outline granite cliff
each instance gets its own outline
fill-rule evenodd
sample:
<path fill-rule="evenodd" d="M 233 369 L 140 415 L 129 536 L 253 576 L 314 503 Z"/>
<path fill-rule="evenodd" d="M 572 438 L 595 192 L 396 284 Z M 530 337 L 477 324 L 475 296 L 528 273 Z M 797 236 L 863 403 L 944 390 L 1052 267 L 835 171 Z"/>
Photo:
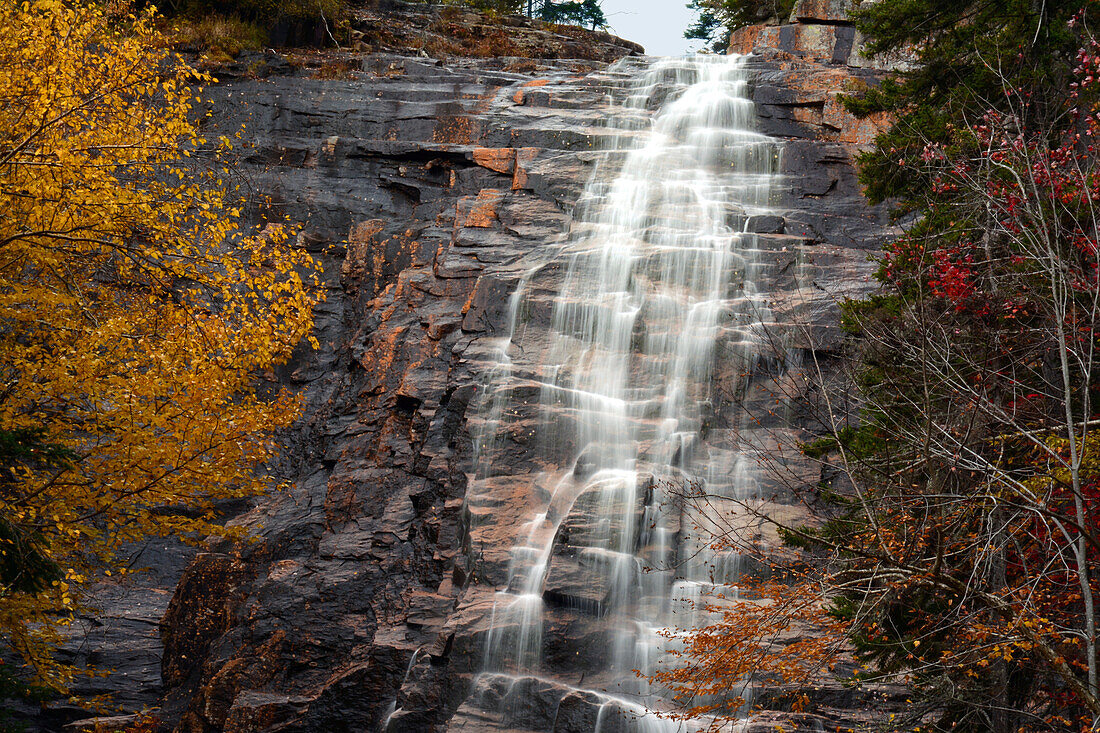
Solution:
<path fill-rule="evenodd" d="M 306 409 L 277 471 L 290 485 L 232 520 L 254 530 L 254 543 L 207 547 L 184 569 L 160 623 L 164 692 L 162 718 L 181 733 L 346 730 L 442 730 L 592 731 L 600 705 L 577 688 L 606 652 L 605 620 L 570 578 L 558 584 L 543 647 L 556 679 L 484 680 L 472 696 L 494 591 L 501 583 L 531 485 L 514 483 L 475 495 L 469 494 L 477 391 L 491 362 L 491 343 L 507 325 L 508 300 L 532 255 L 565 236 L 573 209 L 607 136 L 606 111 L 647 62 L 633 45 L 606 37 L 589 37 L 583 54 L 568 39 L 546 58 L 433 58 L 400 52 L 401 42 L 376 30 L 357 49 L 292 59 L 271 53 L 238 59 L 210 95 L 217 130 L 247 129 L 239 171 L 256 193 L 256 215 L 285 215 L 303 224 L 298 242 L 324 261 L 328 300 L 318 312 L 317 351 L 304 348 L 276 379 L 302 392 Z M 865 206 L 853 169 L 853 153 L 870 140 L 882 120 L 858 121 L 842 110 L 836 96 L 853 85 L 876 83 L 881 71 L 859 55 L 859 40 L 839 0 L 801 0 L 786 25 L 744 29 L 733 36 L 733 52 L 750 53 L 760 130 L 784 142 L 775 216 L 753 224 L 767 250 L 762 269 L 790 349 L 828 365 L 841 345 L 836 303 L 870 288 L 871 255 L 889 232 L 884 212 Z M 748 384 L 719 363 L 715 392 L 743 397 L 716 406 L 707 439 L 715 451 L 735 433 L 734 409 L 776 398 L 768 373 Z M 855 720 L 867 702 L 833 684 L 823 684 L 815 715 L 782 718 L 798 729 Z M 791 489 L 820 480 L 820 468 L 788 450 L 775 458 L 784 477 L 770 492 L 774 512 L 797 513 Z M 768 432 L 778 445 L 792 445 L 813 431 L 812 418 L 796 416 Z M 518 430 L 499 445 L 500 459 L 524 463 L 524 434 Z M 783 398 L 809 399 L 810 382 L 790 373 Z M 501 717 L 496 701 L 510 696 L 523 701 Z M 603 722 L 603 731 L 629 729 L 628 721 Z M 550 317 L 544 307 L 531 314 L 533 321 Z"/>

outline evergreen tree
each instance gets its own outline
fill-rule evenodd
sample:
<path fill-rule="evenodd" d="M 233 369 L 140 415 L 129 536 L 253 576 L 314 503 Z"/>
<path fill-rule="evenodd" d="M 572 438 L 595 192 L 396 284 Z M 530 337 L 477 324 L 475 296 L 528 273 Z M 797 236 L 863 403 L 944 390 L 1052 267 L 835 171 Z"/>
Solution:
<path fill-rule="evenodd" d="M 725 26 L 714 12 L 703 5 L 701 0 L 693 0 L 687 7 L 698 12 L 698 16 L 693 24 L 684 32 L 684 37 L 688 39 L 695 39 L 704 41 L 708 49 L 718 53 L 725 51 L 728 46 L 728 40 L 729 34 Z"/>
<path fill-rule="evenodd" d="M 594 29 L 607 27 L 607 19 L 598 0 L 567 0 L 563 2 L 554 2 L 550 0 L 545 0 L 536 15 L 544 21 L 565 24 L 586 25 Z"/>
<path fill-rule="evenodd" d="M 874 149 L 860 158 L 861 178 L 873 203 L 895 199 L 906 209 L 918 207 L 929 189 L 929 178 L 911 164 L 929 142 L 956 147 L 960 152 L 970 143 L 957 131 L 990 109 L 1008 110 L 1026 117 L 1020 121 L 1032 129 L 1048 129 L 1054 135 L 1068 123 L 1065 104 L 1080 38 L 1070 27 L 1081 6 L 1080 2 L 1013 0 L 992 3 L 970 0 L 896 0 L 865 5 L 850 12 L 868 42 L 866 55 L 908 55 L 916 58 L 912 68 L 877 86 L 849 96 L 848 109 L 862 116 L 886 111 L 895 119 L 893 127 L 876 141 Z M 1086 3 L 1081 22 L 1089 27 L 1099 14 L 1095 5 Z M 1018 105 L 1005 92 L 1014 88 L 1027 90 L 1027 105 Z"/>
<path fill-rule="evenodd" d="M 696 21 L 685 33 L 685 38 L 695 38 L 707 41 L 710 48 L 717 52 L 723 52 L 728 46 L 730 32 L 749 25 L 768 22 L 785 22 L 793 9 L 795 0 L 692 0 L 687 6 L 699 13 Z"/>

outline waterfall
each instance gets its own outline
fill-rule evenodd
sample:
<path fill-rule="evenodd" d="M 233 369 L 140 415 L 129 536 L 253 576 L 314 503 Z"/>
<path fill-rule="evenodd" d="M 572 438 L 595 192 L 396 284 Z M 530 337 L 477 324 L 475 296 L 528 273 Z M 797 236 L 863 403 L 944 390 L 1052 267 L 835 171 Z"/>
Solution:
<path fill-rule="evenodd" d="M 468 494 L 470 506 L 498 506 L 501 497 L 522 484 L 527 513 L 516 530 L 507 573 L 497 591 L 481 664 L 486 675 L 548 676 L 542 653 L 548 611 L 564 606 L 603 622 L 600 668 L 567 681 L 603 696 L 596 728 L 604 727 L 605 707 L 642 712 L 636 730 L 676 730 L 644 715 L 644 707 L 661 704 L 634 671 L 651 672 L 670 640 L 661 630 L 696 627 L 709 621 L 704 602 L 717 593 L 734 594 L 741 566 L 736 555 L 715 553 L 708 530 L 713 520 L 676 498 L 690 488 L 733 500 L 751 498 L 756 490 L 755 465 L 732 445 L 706 440 L 719 408 L 713 386 L 716 362 L 750 375 L 762 357 L 771 315 L 758 283 L 767 236 L 755 233 L 770 214 L 779 143 L 755 130 L 755 108 L 748 96 L 747 56 L 655 59 L 631 81 L 608 124 L 615 131 L 575 209 L 568 238 L 538 253 L 511 300 L 509 328 L 496 344 L 496 361 L 486 378 L 475 428 L 476 468 Z"/>

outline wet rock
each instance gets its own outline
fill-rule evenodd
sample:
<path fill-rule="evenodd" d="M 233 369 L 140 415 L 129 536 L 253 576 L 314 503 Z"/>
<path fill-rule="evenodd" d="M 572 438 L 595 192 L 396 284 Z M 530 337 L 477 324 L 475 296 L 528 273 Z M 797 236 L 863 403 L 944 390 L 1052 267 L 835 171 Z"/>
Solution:
<path fill-rule="evenodd" d="M 500 704 L 504 712 L 504 720 L 513 726 L 547 731 L 554 723 L 559 703 L 569 688 L 532 677 L 525 677 L 514 681 L 509 687 Z"/>
<path fill-rule="evenodd" d="M 314 78 L 310 73 L 238 80 L 211 90 L 221 130 L 249 123 L 244 167 L 271 204 L 305 226 L 303 244 L 323 259 L 329 303 L 319 312 L 317 352 L 303 349 L 285 373 L 304 397 L 301 424 L 284 438 L 286 459 L 275 471 L 290 487 L 258 503 L 240 520 L 258 539 L 198 561 L 180 586 L 166 620 L 165 674 L 180 733 L 341 730 L 425 731 L 489 730 L 592 731 L 599 712 L 604 733 L 632 724 L 630 708 L 608 711 L 601 697 L 575 688 L 578 675 L 605 670 L 617 629 L 614 617 L 601 616 L 611 591 L 607 570 L 620 550 L 657 552 L 646 509 L 657 489 L 643 447 L 642 480 L 630 493 L 597 487 L 601 467 L 596 451 L 567 467 L 577 448 L 565 404 L 543 403 L 539 359 L 547 338 L 507 343 L 512 293 L 534 266 L 540 283 L 517 308 L 518 326 L 531 334 L 547 331 L 563 272 L 543 256 L 560 240 L 594 161 L 607 102 L 641 65 L 631 60 L 612 70 L 569 60 L 513 68 L 506 60 L 431 59 L 367 55 L 341 79 Z M 834 303 L 873 267 L 865 258 L 885 231 L 883 212 L 864 207 L 849 158 L 866 134 L 829 106 L 844 79 L 820 76 L 844 44 L 840 21 L 828 16 L 816 31 L 782 37 L 784 48 L 758 62 L 757 104 L 764 128 L 787 139 L 774 215 L 729 214 L 748 228 L 762 275 L 774 288 L 777 342 L 794 352 L 835 348 Z M 476 687 L 495 613 L 506 600 L 513 546 L 552 547 L 544 588 L 543 662 L 550 680 L 521 675 Z M 701 418 L 707 435 L 679 446 L 675 461 L 688 466 L 695 456 L 723 456 L 732 473 L 740 427 L 732 406 L 747 399 L 761 406 L 773 393 L 742 377 L 737 344 L 726 350 Z M 532 458 L 544 409 L 563 429 L 561 445 Z M 513 380 L 490 394 L 484 387 L 506 348 Z M 720 337 L 750 338 L 733 312 Z M 493 404 L 509 414 L 508 430 L 494 433 Z M 783 463 L 799 481 L 810 481 L 811 466 Z M 662 529 L 673 538 L 682 525 L 678 508 Z M 563 490 L 556 477 L 571 470 L 575 483 Z M 779 62 L 815 59 L 810 70 Z M 767 486 L 777 508 L 792 505 Z M 637 420 L 658 419 L 657 403 Z M 489 459 L 474 473 L 474 455 Z M 593 520 L 601 506 L 609 519 Z"/>
<path fill-rule="evenodd" d="M 781 216 L 767 215 L 754 216 L 749 218 L 746 227 L 746 231 L 755 233 L 778 234 L 782 234 L 784 230 L 785 224 L 784 220 Z"/>
<path fill-rule="evenodd" d="M 643 519 L 653 483 L 652 476 L 605 476 L 597 473 L 577 497 L 559 526 L 555 537 L 545 581 L 544 595 L 548 602 L 598 615 L 603 612 L 616 585 L 636 576 L 641 571 L 633 554 L 638 548 L 643 534 Z"/>
<path fill-rule="evenodd" d="M 558 706 L 557 712 L 552 730 L 553 733 L 587 733 L 596 729 L 599 712 L 603 704 L 603 700 L 593 693 L 585 691 L 573 691 L 562 698 Z"/>
<path fill-rule="evenodd" d="M 603 613 L 608 604 L 615 585 L 616 572 L 635 572 L 633 556 L 613 554 L 593 549 L 565 545 L 556 549 L 549 568 L 543 593 L 548 602 L 565 606 L 586 613 L 597 615 Z M 619 569 L 617 564 L 630 564 L 629 568 Z"/>
<path fill-rule="evenodd" d="M 596 673 L 606 668 L 609 662 L 614 639 L 615 623 L 611 618 L 596 618 L 586 613 L 578 613 L 576 608 L 547 606 L 544 611 L 543 646 L 543 662 L 548 669 L 564 675 L 575 675 L 579 673 Z"/>

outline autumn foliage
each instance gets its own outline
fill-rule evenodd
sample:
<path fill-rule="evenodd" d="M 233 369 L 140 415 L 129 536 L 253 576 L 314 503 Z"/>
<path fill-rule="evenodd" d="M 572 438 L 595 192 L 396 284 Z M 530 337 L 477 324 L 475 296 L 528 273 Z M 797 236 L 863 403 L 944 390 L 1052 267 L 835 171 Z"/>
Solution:
<path fill-rule="evenodd" d="M 781 526 L 781 534 L 821 568 L 812 581 L 756 590 L 768 603 L 728 610 L 721 623 L 694 634 L 685 642 L 685 673 L 664 677 L 695 712 L 729 712 L 701 700 L 752 676 L 767 684 L 798 682 L 829 660 L 827 638 L 850 641 L 859 684 L 901 683 L 913 690 L 912 701 L 892 722 L 898 729 L 940 731 L 1094 730 L 1100 715 L 1096 601 L 1100 588 L 1100 379 L 1100 47 L 1089 30 L 1093 5 L 1055 26 L 1065 4 L 1009 18 L 998 29 L 966 26 L 974 17 L 1008 12 L 988 4 L 945 5 L 913 0 L 871 6 L 875 22 L 927 12 L 928 26 L 902 26 L 903 41 L 922 32 L 928 66 L 873 97 L 894 94 L 899 121 L 864 160 L 870 191 L 896 196 L 900 215 L 908 216 L 907 234 L 888 244 L 880 260 L 880 292 L 844 306 L 844 326 L 852 336 L 851 374 L 862 403 L 857 416 L 825 414 L 826 437 L 804 447 L 806 455 L 823 462 L 832 481 L 804 499 L 818 512 L 814 526 Z M 817 587 L 817 601 L 834 624 L 819 623 L 821 648 L 792 646 L 769 633 L 801 620 Z M 951 86 L 949 68 L 934 64 L 951 51 L 983 86 Z M 1004 46 L 1003 28 L 1021 32 L 1016 46 Z M 1075 52 L 1063 53 L 1066 33 L 1073 34 Z M 1001 45 L 980 47 L 983 32 Z M 964 33 L 947 22 L 959 12 Z"/>
<path fill-rule="evenodd" d="M 845 651 L 844 627 L 829 615 L 816 572 L 802 568 L 797 573 L 785 572 L 784 577 L 755 583 L 750 581 L 744 591 L 725 593 L 707 603 L 707 610 L 718 619 L 715 623 L 695 629 L 669 629 L 664 632 L 670 654 L 650 679 L 660 688 L 669 690 L 681 717 L 699 720 L 713 719 L 719 729 L 723 720 L 739 717 L 750 706 L 754 691 L 762 686 L 783 691 L 774 697 L 786 697 L 789 708 L 799 712 L 810 704 L 802 691 L 826 676 Z"/>
<path fill-rule="evenodd" d="M 296 414 L 296 399 L 258 386 L 257 377 L 285 359 L 308 332 L 317 295 L 309 285 L 317 268 L 307 254 L 291 245 L 288 228 L 272 224 L 257 234 L 244 230 L 218 155 L 232 140 L 206 141 L 197 126 L 200 86 L 211 81 L 168 53 L 150 11 L 133 16 L 95 4 L 42 0 L 0 5 L 0 250 L 0 635 L 40 681 L 63 690 L 72 672 L 50 657 L 59 629 L 81 604 L 83 585 L 120 572 L 116 552 L 126 543 L 152 535 L 198 536 L 226 531 L 216 523 L 215 503 L 223 498 L 251 496 L 268 488 L 259 467 L 273 455 L 272 429 L 288 424 Z"/>

